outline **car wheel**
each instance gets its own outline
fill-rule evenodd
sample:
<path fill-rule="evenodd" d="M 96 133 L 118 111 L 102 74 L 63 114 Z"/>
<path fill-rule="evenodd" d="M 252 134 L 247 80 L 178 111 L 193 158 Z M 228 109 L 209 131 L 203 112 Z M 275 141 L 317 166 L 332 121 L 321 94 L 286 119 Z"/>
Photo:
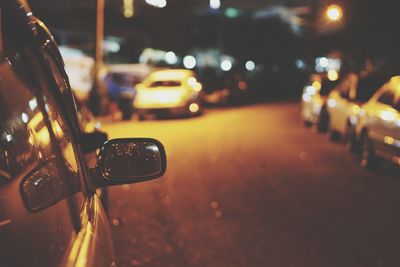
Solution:
<path fill-rule="evenodd" d="M 368 133 L 364 133 L 361 140 L 361 166 L 367 169 L 373 169 L 377 168 L 378 164 L 378 158 L 376 157 L 372 143 L 368 136 Z"/>
<path fill-rule="evenodd" d="M 345 140 L 347 144 L 348 142 L 349 150 L 350 152 L 354 153 L 359 151 L 359 146 L 358 141 L 356 136 L 355 127 L 349 123 L 346 130 L 346 135 Z"/>
<path fill-rule="evenodd" d="M 305 127 L 309 128 L 313 125 L 312 124 L 311 122 L 307 120 L 303 120 L 303 123 Z"/>
<path fill-rule="evenodd" d="M 122 116 L 122 120 L 125 120 L 126 121 L 131 119 L 132 117 L 132 112 L 124 111 Z"/>
<path fill-rule="evenodd" d="M 321 110 L 321 112 L 318 119 L 317 126 L 319 132 L 323 133 L 327 132 L 329 123 L 329 117 L 327 113 L 326 107 L 322 107 Z"/>
<path fill-rule="evenodd" d="M 340 134 L 329 125 L 328 130 L 328 135 L 330 140 L 334 142 L 339 142 L 341 138 Z"/>

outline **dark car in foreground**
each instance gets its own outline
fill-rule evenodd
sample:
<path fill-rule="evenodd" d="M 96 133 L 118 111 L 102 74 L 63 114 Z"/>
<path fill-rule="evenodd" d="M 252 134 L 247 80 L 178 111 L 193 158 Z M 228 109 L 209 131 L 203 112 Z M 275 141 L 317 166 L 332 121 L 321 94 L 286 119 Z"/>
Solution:
<path fill-rule="evenodd" d="M 162 144 L 153 139 L 133 138 L 106 141 L 105 135 L 97 131 L 86 133 L 80 129 L 74 101 L 61 57 L 54 40 L 43 23 L 33 16 L 24 2 L 12 0 L 1 0 L 0 5 L 0 198 L 0 266 L 115 266 L 115 260 L 112 241 L 107 218 L 97 192 L 99 188 L 127 183 L 133 183 L 152 179 L 162 176 L 166 169 L 166 155 Z M 83 155 L 100 149 L 98 160 L 95 168 L 89 168 Z"/>

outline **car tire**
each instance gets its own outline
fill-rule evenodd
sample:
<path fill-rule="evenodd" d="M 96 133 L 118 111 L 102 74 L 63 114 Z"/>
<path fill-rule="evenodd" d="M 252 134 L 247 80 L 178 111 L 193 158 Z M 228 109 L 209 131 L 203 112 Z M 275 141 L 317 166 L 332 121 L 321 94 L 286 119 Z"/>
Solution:
<path fill-rule="evenodd" d="M 367 169 L 371 169 L 372 170 L 377 168 L 379 164 L 379 160 L 377 156 L 375 154 L 373 146 L 371 141 L 369 137 L 368 136 L 368 132 L 365 132 L 362 136 L 361 140 L 361 144 L 360 148 L 361 152 L 361 160 L 360 162 L 361 166 Z"/>
<path fill-rule="evenodd" d="M 131 119 L 132 117 L 132 112 L 123 111 L 122 120 L 127 121 Z"/>
<path fill-rule="evenodd" d="M 333 142 L 339 142 L 341 139 L 341 137 L 339 133 L 330 126 L 328 128 L 328 133 L 329 139 Z"/>
<path fill-rule="evenodd" d="M 351 124 L 349 122 L 346 131 L 346 136 L 344 140 L 345 140 L 348 145 L 349 149 L 350 152 L 354 153 L 359 152 L 359 146 L 355 130 L 355 127 Z"/>
<path fill-rule="evenodd" d="M 303 123 L 306 128 L 311 128 L 312 127 L 312 123 L 311 122 L 307 120 L 303 120 Z"/>
<path fill-rule="evenodd" d="M 323 106 L 320 113 L 317 124 L 317 128 L 320 133 L 325 133 L 328 131 L 329 125 L 329 118 L 326 107 L 324 106 Z"/>

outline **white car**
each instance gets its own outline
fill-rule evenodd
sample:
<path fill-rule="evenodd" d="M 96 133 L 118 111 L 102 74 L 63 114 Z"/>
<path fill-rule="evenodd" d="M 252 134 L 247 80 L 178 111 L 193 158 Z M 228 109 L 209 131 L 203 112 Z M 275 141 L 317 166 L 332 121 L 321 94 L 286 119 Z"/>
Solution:
<path fill-rule="evenodd" d="M 309 81 L 304 87 L 302 96 L 301 107 L 301 117 L 303 121 L 307 126 L 311 126 L 316 125 L 319 131 L 323 132 L 327 130 L 326 109 L 325 110 L 327 96 L 332 89 L 337 85 L 337 80 L 331 81 L 323 76 L 322 74 L 312 74 Z"/>
<path fill-rule="evenodd" d="M 361 109 L 359 118 L 356 129 L 356 133 L 359 141 L 362 156 L 361 165 L 367 168 L 373 168 L 378 167 L 379 160 L 382 158 L 399 165 L 400 163 L 400 75 L 392 78 L 377 91 L 374 95 Z"/>
<path fill-rule="evenodd" d="M 169 69 L 152 72 L 143 82 L 144 83 L 136 85 L 137 93 L 133 106 L 141 121 L 143 120 L 147 114 L 163 115 L 186 115 L 190 116 L 194 115 L 201 114 L 202 110 L 202 84 L 198 81 L 194 72 L 189 70 L 181 69 Z"/>
<path fill-rule="evenodd" d="M 329 122 L 328 125 L 330 138 L 333 140 L 337 140 L 341 139 L 345 142 L 350 142 L 350 150 L 356 150 L 356 142 L 355 127 L 357 123 L 357 119 L 362 105 L 369 100 L 378 89 L 386 80 L 386 76 L 379 73 L 372 73 L 362 76 L 351 73 L 347 75 L 337 87 L 329 94 L 327 102 L 328 117 Z"/>

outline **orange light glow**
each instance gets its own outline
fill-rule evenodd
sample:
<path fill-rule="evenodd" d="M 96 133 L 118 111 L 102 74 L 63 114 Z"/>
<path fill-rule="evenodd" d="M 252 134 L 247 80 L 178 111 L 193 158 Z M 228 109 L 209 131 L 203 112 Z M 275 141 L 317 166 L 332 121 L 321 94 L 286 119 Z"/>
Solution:
<path fill-rule="evenodd" d="M 332 21 L 339 21 L 343 16 L 343 11 L 341 7 L 337 5 L 330 5 L 327 10 L 326 13 L 327 18 Z"/>
<path fill-rule="evenodd" d="M 394 138 L 387 136 L 384 137 L 384 142 L 389 145 L 393 145 L 395 142 Z"/>
<path fill-rule="evenodd" d="M 243 90 L 247 89 L 247 83 L 244 81 L 240 81 L 238 84 L 239 89 Z"/>

